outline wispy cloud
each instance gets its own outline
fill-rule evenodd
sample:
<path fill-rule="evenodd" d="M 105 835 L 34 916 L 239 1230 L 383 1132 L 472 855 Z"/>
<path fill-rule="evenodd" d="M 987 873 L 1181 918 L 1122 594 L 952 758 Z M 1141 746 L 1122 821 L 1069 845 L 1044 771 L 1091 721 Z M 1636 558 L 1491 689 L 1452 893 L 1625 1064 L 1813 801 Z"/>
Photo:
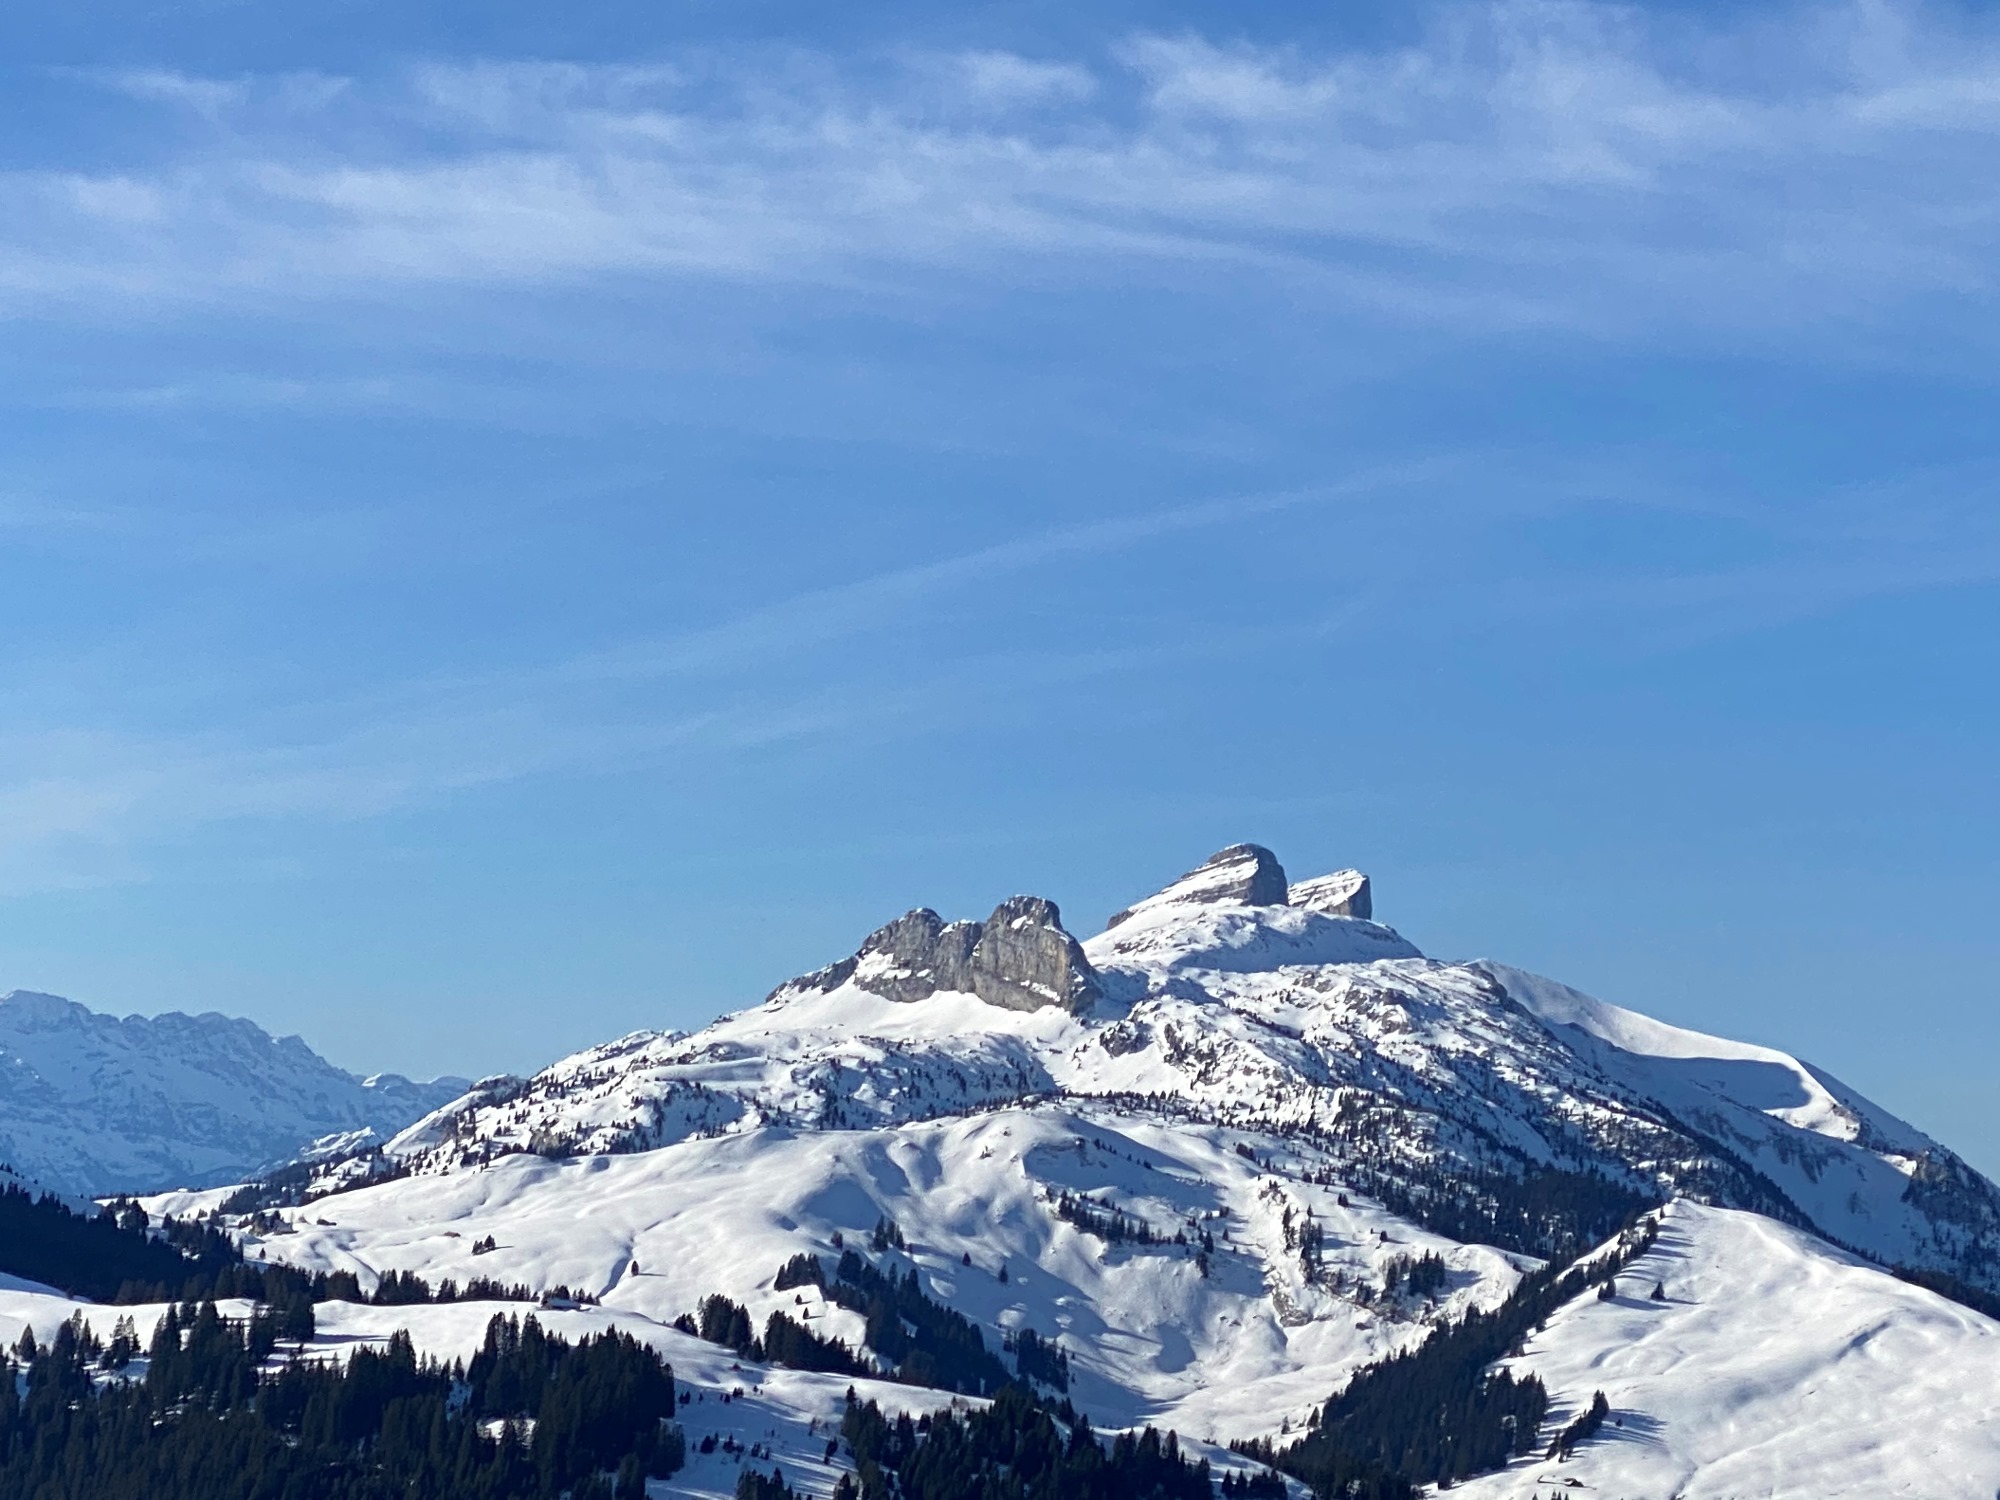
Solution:
<path fill-rule="evenodd" d="M 1888 594 L 2000 580 L 2000 541 L 1989 473 L 1915 474 L 1891 489 L 1859 487 L 1784 506 L 1662 486 L 1617 497 L 1590 467 L 1527 470 L 1504 455 L 1473 453 L 1358 474 L 1338 484 L 1204 501 L 1045 530 L 755 605 L 722 622 L 508 669 L 382 682 L 367 693 L 233 712 L 210 728 L 83 727 L 73 711 L 37 721 L 32 684 L 10 683 L 17 711 L 0 735 L 0 894 L 145 880 L 152 847 L 216 825 L 367 820 L 530 778 L 668 768 L 699 774 L 720 760 L 1022 723 L 1071 689 L 1073 707 L 1113 681 L 1184 683 L 1233 658 L 1316 660 L 1330 648 L 1381 653 L 1396 639 L 1549 625 L 1642 650 L 1673 649 Z M 908 652 L 941 607 L 978 590 L 1001 596 L 1021 574 L 1072 564 L 1081 571 L 1201 534 L 1268 525 L 1281 537 L 1301 517 L 1341 518 L 1351 556 L 1312 597 L 1277 605 L 1262 622 L 1228 625 L 1197 613 L 1080 643 Z M 1713 566 L 1568 567 L 1509 555 L 1495 540 L 1524 520 L 1608 506 L 1733 517 L 1772 535 L 1767 553 Z M 1483 475 L 1483 495 L 1468 502 L 1461 486 Z"/>
<path fill-rule="evenodd" d="M 2000 146 L 2000 43 L 1930 11 L 1875 4 L 1794 13 L 1778 49 L 1767 20 L 1698 21 L 1574 3 L 1505 3 L 1442 9 L 1422 42 L 1393 51 L 1312 52 L 1219 45 L 1196 36 L 1137 36 L 1100 55 L 1035 59 L 992 51 L 885 59 L 762 53 L 690 56 L 643 68 L 524 63 L 435 66 L 393 80 L 258 82 L 120 74 L 115 86 L 194 120 L 168 161 L 141 169 L 16 171 L 0 181 L 0 295 L 17 310 L 106 291 L 151 304 L 230 294 L 305 298 L 425 284 L 563 284 L 608 274 L 894 285 L 910 275 L 1177 277 L 1188 268 L 1289 279 L 1376 317 L 1624 331 L 1867 325 L 1923 299 L 1990 296 L 2000 193 L 1985 165 Z"/>
<path fill-rule="evenodd" d="M 976 655 L 913 665 L 864 687 L 847 674 L 772 684 L 774 663 L 841 648 L 871 631 L 910 629 L 929 600 L 1046 563 L 1109 557 L 1156 540 L 1313 505 L 1326 506 L 1394 492 L 1440 470 L 1436 462 L 1300 491 L 1231 497 L 1045 532 L 816 590 L 747 611 L 724 623 L 531 667 L 388 684 L 361 698 L 303 703 L 246 715 L 214 731 L 42 728 L 18 720 L 0 732 L 0 894 L 144 878 L 143 846 L 214 824 L 258 820 L 371 818 L 466 791 L 553 773 L 595 774 L 937 723 L 939 703 L 960 703 L 949 722 L 962 730 L 979 711 L 1002 715 L 1024 692 L 1130 670 L 1143 659 L 1240 649 L 1244 643 L 1213 634 L 1192 648 L 1186 643 Z M 637 713 L 621 692 L 637 686 L 651 706 Z"/>
<path fill-rule="evenodd" d="M 1116 556 L 1147 543 L 1308 507 L 1337 506 L 1344 502 L 1386 502 L 1445 476 L 1464 461 L 1440 457 L 1359 474 L 1338 482 L 1287 491 L 1219 498 L 1049 529 L 970 551 L 812 590 L 782 602 L 749 611 L 725 623 L 665 640 L 635 643 L 565 662 L 557 671 L 566 678 L 658 677 L 742 669 L 796 650 L 799 642 L 849 637 L 902 620 L 925 601 L 959 588 L 993 581 L 1046 563 Z"/>
<path fill-rule="evenodd" d="M 196 77 L 165 69 L 133 69 L 93 75 L 106 87 L 137 100 L 183 108 L 209 121 L 219 121 L 226 114 L 240 109 L 250 96 L 246 82 Z"/>
<path fill-rule="evenodd" d="M 199 77 L 165 68 L 132 68 L 108 70 L 74 70 L 66 75 L 142 102 L 161 104 L 185 111 L 216 125 L 252 116 L 317 114 L 351 86 L 348 79 L 319 73 L 299 72 L 230 78 Z"/>
<path fill-rule="evenodd" d="M 720 623 L 503 670 L 384 683 L 364 695 L 244 713 L 212 731 L 40 727 L 18 720 L 0 734 L 0 893 L 144 878 L 147 845 L 219 823 L 367 819 L 526 778 L 703 765 L 718 757 L 970 729 L 982 714 L 1002 724 L 1045 707 L 1050 690 L 1147 677 L 1186 682 L 1198 667 L 1249 654 L 1309 661 L 1332 644 L 1378 652 L 1394 637 L 1551 623 L 1652 650 L 1730 635 L 1885 594 L 2000 579 L 2000 536 L 1988 473 L 1914 474 L 1891 490 L 1861 486 L 1787 506 L 1662 487 L 1614 497 L 1591 466 L 1526 470 L 1502 454 L 1466 454 L 1357 474 L 1336 484 L 1215 499 L 1045 530 L 755 605 Z M 1197 614 L 1097 644 L 907 653 L 939 606 L 979 589 L 1003 594 L 1016 576 L 1070 563 L 1083 569 L 1202 533 L 1271 524 L 1279 536 L 1299 513 L 1345 519 L 1351 557 L 1337 585 L 1273 609 L 1261 624 L 1228 626 Z M 1772 534 L 1767 554 L 1716 566 L 1566 567 L 1504 556 L 1494 539 L 1524 519 L 1606 506 L 1734 517 Z M 1483 475 L 1484 496 L 1467 502 L 1460 486 Z"/>
<path fill-rule="evenodd" d="M 1290 307 L 1481 333 L 1522 327 L 1653 338 L 1808 339 L 1846 348 L 1883 326 L 1988 343 L 2000 213 L 2000 44 L 1928 12 L 1876 4 L 1799 13 L 1776 49 L 1763 22 L 1694 22 L 1570 3 L 1443 9 L 1421 43 L 1389 52 L 1261 49 L 1184 34 L 1133 36 L 1092 55 L 712 53 L 619 67 L 517 62 L 422 66 L 390 77 L 209 80 L 148 71 L 74 80 L 141 105 L 160 137 L 122 166 L 45 165 L 0 175 L 0 312 L 95 319 L 274 305 L 321 317 L 351 295 L 420 311 L 429 292 L 730 282 L 887 295 L 938 285 L 1282 286 Z M 1138 673 L 1206 652 L 1285 648 L 1359 630 L 1460 631 L 1554 619 L 1668 645 L 1784 620 L 1876 594 L 2000 578 L 2000 539 L 1984 473 L 1907 476 L 1895 489 L 1753 501 L 1635 486 L 1626 465 L 1596 475 L 1514 455 L 1474 454 L 1385 467 L 1324 484 L 1104 515 L 829 583 L 687 630 L 236 716 L 198 733 L 73 712 L 13 713 L 0 735 L 0 890 L 143 877 L 146 844 L 227 821 L 364 818 L 527 777 L 667 764 L 934 723 L 939 702 L 1008 703 L 1050 684 Z M 1285 524 L 1345 506 L 1362 518 L 1324 563 L 1325 592 L 1244 635 L 1202 618 L 993 656 L 926 652 L 921 673 L 882 662 L 954 600 L 1029 575 L 1236 529 Z M 1704 566 L 1575 569 L 1508 549 L 1509 526 L 1604 503 L 1732 513 L 1771 535 L 1769 554 Z M 424 390 L 402 374 L 308 379 L 287 371 L 29 398 L 158 411 L 420 407 Z M 176 538 L 175 560 L 333 550 L 343 519 L 278 514 L 225 538 Z M 138 524 L 108 510 L 0 500 L 0 532 Z"/>

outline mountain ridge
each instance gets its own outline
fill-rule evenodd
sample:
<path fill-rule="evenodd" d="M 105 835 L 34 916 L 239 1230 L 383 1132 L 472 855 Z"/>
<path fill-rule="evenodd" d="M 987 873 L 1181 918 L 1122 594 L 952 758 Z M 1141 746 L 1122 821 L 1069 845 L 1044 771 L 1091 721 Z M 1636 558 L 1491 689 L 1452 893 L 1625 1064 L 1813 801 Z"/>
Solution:
<path fill-rule="evenodd" d="M 764 1002 L 692 1032 L 639 1032 L 562 1059 L 528 1079 L 492 1078 L 412 1125 L 382 1148 L 399 1171 L 438 1172 L 524 1150 L 553 1157 L 650 1150 L 700 1136 L 778 1125 L 796 1129 L 868 1128 L 1051 1099 L 1140 1101 L 1133 1108 L 1313 1136 L 1347 1163 L 1352 1180 L 1456 1223 L 1526 1172 L 1599 1178 L 1640 1199 L 1688 1196 L 1793 1222 L 1872 1257 L 2000 1290 L 2000 1190 L 1938 1142 L 1791 1054 L 1675 1028 L 1502 963 L 1431 960 L 1381 922 L 1324 909 L 1371 891 L 1354 870 L 1300 883 L 1313 905 L 1295 906 L 1275 855 L 1238 844 L 1122 912 L 1104 932 L 1080 941 L 1061 929 L 1054 903 L 1014 897 L 985 922 L 950 923 L 921 907 L 865 938 L 854 956 L 777 987 Z M 988 966 L 1005 999 L 986 999 L 966 957 L 1004 917 L 1033 939 L 1008 951 L 1034 981 Z"/>
<path fill-rule="evenodd" d="M 111 1016 L 47 992 L 17 990 L 0 997 L 0 1157 L 22 1178 L 73 1196 L 100 1196 L 233 1181 L 296 1157 L 321 1138 L 382 1139 L 468 1087 L 465 1080 L 450 1077 L 420 1082 L 386 1071 L 365 1077 L 334 1067 L 295 1034 L 276 1038 L 251 1021 L 215 1013 Z"/>

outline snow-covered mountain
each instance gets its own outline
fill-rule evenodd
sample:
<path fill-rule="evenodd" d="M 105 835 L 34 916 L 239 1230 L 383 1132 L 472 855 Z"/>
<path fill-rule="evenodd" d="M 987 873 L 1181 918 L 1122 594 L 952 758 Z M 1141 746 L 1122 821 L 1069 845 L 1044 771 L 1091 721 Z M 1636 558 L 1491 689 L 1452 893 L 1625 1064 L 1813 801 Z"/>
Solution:
<path fill-rule="evenodd" d="M 1437 962 L 1374 919 L 1370 882 L 1353 870 L 1292 884 L 1268 850 L 1229 848 L 1079 942 L 1050 901 L 1017 896 L 980 922 L 913 910 L 869 936 L 856 952 L 693 1034 L 641 1033 L 567 1058 L 529 1079 L 488 1078 L 375 1149 L 326 1168 L 315 1198 L 241 1226 L 260 1255 L 309 1267 L 580 1288 L 601 1298 L 599 1315 L 667 1339 L 664 1325 L 713 1292 L 746 1304 L 755 1325 L 780 1310 L 858 1346 L 861 1317 L 775 1275 L 802 1252 L 829 1262 L 888 1218 L 904 1243 L 875 1251 L 1001 1344 L 1029 1328 L 1068 1352 L 1074 1401 L 1101 1424 L 1157 1423 L 1215 1443 L 1293 1433 L 1359 1367 L 1422 1342 L 1439 1323 L 1504 1300 L 1539 1256 L 1580 1252 L 1648 1205 L 1663 1225 L 1629 1280 L 1667 1293 L 1572 1304 L 1525 1342 L 1516 1359 L 1544 1377 L 1564 1422 L 1605 1388 L 1618 1418 L 1563 1474 L 1629 1496 L 1989 1495 L 2000 1482 L 2000 1445 L 1992 1441 L 2000 1325 L 1889 1275 L 1888 1265 L 1929 1268 L 1990 1289 L 2000 1283 L 2000 1191 L 1939 1144 L 1797 1058 L 1660 1024 L 1495 962 Z M 730 1366 L 803 1451 L 840 1382 Z M 1539 1495 L 1534 1464 L 1479 1480 L 1482 1495 Z M 726 1495 L 734 1478 L 696 1465 L 674 1492 Z M 156 1198 L 160 1213 L 212 1209 L 215 1193 Z M 458 1329 L 457 1311 L 416 1308 L 409 1326 Z M 804 1494 L 830 1493 L 838 1465 L 801 1478 Z M 1428 1255 L 1437 1267 L 1417 1291 L 1409 1268 Z"/>
<path fill-rule="evenodd" d="M 1889 1263 L 1934 1268 L 2000 1290 L 2000 1191 L 1947 1149 L 1830 1077 L 1785 1054 L 1672 1028 L 1500 964 L 1433 961 L 1371 918 L 1367 879 L 1351 871 L 1290 887 L 1274 856 L 1238 845 L 1118 916 L 1103 934 L 1077 944 L 1051 902 L 1015 897 L 982 925 L 915 910 L 870 936 L 854 956 L 778 988 L 765 1002 L 695 1033 L 639 1033 L 565 1059 L 529 1080 L 495 1079 L 408 1129 L 387 1148 L 410 1169 L 433 1173 L 523 1150 L 555 1157 L 648 1150 L 706 1134 L 865 1127 L 959 1115 L 1032 1100 L 1103 1101 L 1148 1114 L 1296 1135 L 1338 1161 L 1345 1178 L 1400 1204 L 1459 1202 L 1463 1217 L 1510 1211 L 1498 1201 L 1534 1173 L 1594 1174 L 1614 1189 L 1651 1200 L 1679 1194 L 1776 1216 Z"/>
<path fill-rule="evenodd" d="M 416 1083 L 393 1073 L 362 1078 L 332 1066 L 297 1037 L 274 1038 L 249 1021 L 214 1014 L 111 1017 L 57 996 L 17 990 L 0 998 L 0 1162 L 18 1176 L 71 1195 L 91 1196 L 230 1182 L 293 1157 L 321 1138 L 342 1135 L 346 1149 L 389 1136 L 468 1087 L 462 1078 Z"/>

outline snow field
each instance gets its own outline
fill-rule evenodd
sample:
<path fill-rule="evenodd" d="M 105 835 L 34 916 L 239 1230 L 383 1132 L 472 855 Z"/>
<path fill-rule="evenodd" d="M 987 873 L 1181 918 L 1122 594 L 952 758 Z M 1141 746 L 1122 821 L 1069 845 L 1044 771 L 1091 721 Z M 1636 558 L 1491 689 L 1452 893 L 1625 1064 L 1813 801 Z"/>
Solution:
<path fill-rule="evenodd" d="M 1300 1420 L 1356 1367 L 1422 1338 L 1421 1306 L 1384 1316 L 1306 1282 L 1298 1253 L 1284 1244 L 1283 1206 L 1300 1226 L 1309 1208 L 1326 1234 L 1325 1266 L 1378 1283 L 1387 1259 L 1437 1251 L 1453 1266 L 1452 1287 L 1434 1317 L 1499 1300 L 1519 1277 L 1510 1257 L 1432 1236 L 1355 1196 L 1343 1210 L 1334 1191 L 1278 1179 L 1233 1149 L 1255 1139 L 1267 1156 L 1279 1146 L 1239 1132 L 1120 1119 L 1115 1113 L 1048 1106 L 863 1132 L 767 1130 L 685 1143 L 668 1150 L 559 1163 L 522 1155 L 446 1175 L 404 1178 L 286 1211 L 297 1232 L 253 1243 L 249 1249 L 311 1270 L 413 1271 L 433 1282 L 482 1275 L 541 1288 L 562 1283 L 600 1297 L 604 1306 L 665 1323 L 714 1292 L 745 1303 L 757 1328 L 777 1309 L 858 1347 L 862 1320 L 806 1288 L 779 1294 L 770 1286 L 779 1266 L 802 1250 L 835 1261 L 834 1233 L 865 1253 L 869 1231 L 884 1216 L 904 1226 L 911 1248 L 886 1259 L 921 1270 L 927 1293 L 981 1325 L 990 1348 L 1018 1327 L 1059 1338 L 1071 1357 L 1073 1399 L 1100 1424 L 1172 1426 L 1187 1436 L 1221 1441 L 1269 1433 Z M 1201 1277 L 1191 1246 L 1108 1244 L 1056 1217 L 1052 1201 L 1065 1190 L 1115 1206 L 1169 1239 L 1192 1220 L 1217 1241 L 1209 1278 Z M 475 1257 L 471 1245 L 490 1236 L 498 1248 Z"/>
<path fill-rule="evenodd" d="M 1589 1495 L 1628 1500 L 1841 1500 L 1902 1495 L 1930 1500 L 1983 1500 L 2000 1489 L 2000 1324 L 1895 1278 L 1800 1231 L 1754 1215 L 1678 1202 L 1668 1207 L 1656 1246 L 1621 1275 L 1613 1302 L 1589 1294 L 1563 1308 L 1511 1364 L 1541 1377 L 1554 1403 L 1549 1431 L 1572 1418 L 1602 1389 L 1615 1419 L 1564 1464 L 1535 1460 L 1461 1486 L 1465 1500 L 1526 1500 L 1579 1480 Z M 1656 1282 L 1665 1285 L 1666 1302 L 1650 1299 Z"/>

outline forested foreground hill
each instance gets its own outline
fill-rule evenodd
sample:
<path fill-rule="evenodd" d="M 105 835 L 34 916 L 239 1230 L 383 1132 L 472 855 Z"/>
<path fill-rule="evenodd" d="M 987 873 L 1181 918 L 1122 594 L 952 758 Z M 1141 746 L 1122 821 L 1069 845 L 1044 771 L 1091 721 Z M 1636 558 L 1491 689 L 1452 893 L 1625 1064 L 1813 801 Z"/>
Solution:
<path fill-rule="evenodd" d="M 610 1500 L 638 1500 L 649 1478 L 667 1478 L 685 1462 L 672 1371 L 654 1352 L 613 1331 L 575 1345 L 545 1335 L 535 1321 L 494 1317 L 479 1351 L 461 1365 L 419 1360 L 405 1332 L 341 1360 L 278 1359 L 280 1320 L 261 1308 L 233 1320 L 204 1303 L 166 1309 L 138 1359 L 134 1337 L 120 1329 L 104 1344 L 83 1319 L 61 1325 L 45 1350 L 25 1340 L 17 1346 L 18 1377 L 0 1382 L 0 1493 L 68 1500 L 129 1496 L 160 1500 L 252 1500 L 300 1494 L 328 1500 L 384 1500 L 421 1494 L 429 1500 Z"/>
<path fill-rule="evenodd" d="M 1627 1494 L 1684 1493 L 1702 1472 L 1770 1470 L 1750 1493 L 1838 1496 L 1890 1492 L 1914 1476 L 1972 1495 L 2000 1473 L 1989 1435 L 2000 1411 L 2000 1326 L 1757 1216 L 1679 1205 L 1651 1215 L 1570 1267 L 1525 1274 L 1504 1298 L 1433 1325 L 1427 1337 L 1320 1390 L 1297 1430 L 1230 1453 L 1170 1429 L 1096 1433 L 1064 1339 L 989 1340 L 922 1268 L 931 1258 L 899 1225 L 881 1218 L 835 1258 L 799 1253 L 773 1267 L 760 1312 L 712 1293 L 674 1327 L 568 1294 L 512 1303 L 436 1299 L 444 1290 L 407 1275 L 379 1282 L 365 1303 L 355 1276 L 240 1263 L 221 1280 L 244 1294 L 215 1304 L 80 1305 L 53 1292 L 0 1291 L 0 1328 L 14 1348 L 20 1396 L 4 1410 L 3 1492 L 86 1500 L 115 1495 L 283 1496 L 308 1461 L 336 1496 L 522 1497 L 797 1495 L 885 1500 L 989 1494 L 1000 1500 L 1280 1494 L 1269 1464 L 1321 1495 L 1408 1500 L 1424 1485 L 1449 1480 L 1477 1495 L 1528 1496 L 1546 1479 L 1628 1480 Z M 1399 1280 L 1434 1293 L 1445 1263 L 1427 1255 L 1405 1260 Z"/>
<path fill-rule="evenodd" d="M 694 1493 L 677 1480 L 692 1456 L 707 1468 L 729 1465 L 737 1493 L 778 1497 L 827 1491 L 877 1500 L 929 1494 L 1197 1500 L 1214 1492 L 1207 1459 L 1183 1457 L 1172 1434 L 1121 1435 L 1100 1444 L 1079 1412 L 1035 1394 L 1033 1375 L 1059 1369 L 1059 1357 L 1014 1350 L 1018 1375 L 985 1350 L 976 1328 L 852 1251 L 835 1270 L 832 1284 L 867 1310 L 876 1336 L 855 1351 L 775 1315 L 760 1339 L 737 1327 L 743 1309 L 710 1297 L 692 1339 L 651 1325 L 632 1333 L 565 1288 L 503 1311 L 464 1295 L 508 1295 L 499 1286 L 435 1287 L 411 1275 L 378 1281 L 367 1304 L 352 1272 L 313 1273 L 246 1261 L 229 1241 L 194 1225 L 149 1229 L 138 1210 L 79 1213 L 52 1198 L 15 1197 L 0 1230 L 0 1273 L 18 1289 L 28 1266 L 71 1284 L 118 1284 L 127 1301 L 79 1304 L 60 1287 L 0 1291 L 0 1319 L 19 1323 L 0 1362 L 0 1493 L 44 1500 L 408 1500 L 639 1500 L 649 1493 Z M 888 1412 L 849 1385 L 801 1489 L 785 1480 L 776 1442 L 742 1441 L 726 1416 L 756 1411 L 771 1367 L 825 1372 L 829 1362 L 871 1390 L 893 1380 L 905 1407 Z M 706 1381 L 679 1381 L 658 1340 L 707 1344 Z M 411 1330 L 459 1340 L 477 1316 L 487 1320 L 469 1355 L 420 1354 Z M 995 1399 L 938 1412 L 939 1380 Z M 202 1301 L 132 1302 L 160 1284 L 202 1294 Z M 1040 1446 L 1049 1462 L 1039 1477 L 1022 1469 L 1023 1455 Z M 574 1340 L 547 1324 L 584 1321 Z M 824 1408 L 832 1392 L 806 1389 Z"/>
<path fill-rule="evenodd" d="M 164 1306 L 143 1342 L 129 1314 L 101 1339 L 87 1314 L 75 1313 L 44 1342 L 27 1329 L 0 1363 L 0 1493 L 49 1500 L 281 1500 L 409 1500 L 642 1500 L 646 1495 L 700 1493 L 675 1479 L 689 1464 L 689 1434 L 678 1417 L 696 1406 L 747 1409 L 743 1388 L 685 1386 L 658 1351 L 613 1328 L 572 1341 L 547 1331 L 537 1313 L 492 1315 L 475 1353 L 449 1362 L 419 1356 L 407 1328 L 344 1354 L 284 1339 L 288 1318 L 269 1306 L 206 1303 Z M 775 1499 L 825 1492 L 855 1500 L 939 1500 L 980 1493 L 998 1500 L 1207 1500 L 1216 1490 L 1207 1459 L 1184 1457 L 1173 1434 L 1122 1434 L 1100 1443 L 1081 1414 L 1008 1382 L 990 1403 L 891 1415 L 850 1388 L 816 1462 L 793 1461 L 801 1483 L 788 1482 L 774 1445 L 703 1433 L 697 1453 L 731 1465 L 736 1495 Z M 1232 1472 L 1227 1493 L 1246 1488 Z"/>
<path fill-rule="evenodd" d="M 76 1311 L 39 1339 L 30 1319 L 0 1370 L 0 1493 L 42 1497 L 150 1496 L 166 1500 L 253 1500 L 298 1495 L 357 1500 L 419 1495 L 438 1500 L 638 1500 L 687 1466 L 690 1440 L 681 1420 L 697 1406 L 743 1406 L 745 1361 L 900 1384 L 906 1410 L 888 1411 L 850 1386 L 810 1481 L 788 1481 L 771 1445 L 701 1436 L 695 1452 L 734 1463 L 738 1494 L 774 1499 L 827 1487 L 844 1500 L 948 1500 L 975 1493 L 1001 1500 L 1202 1500 L 1215 1494 L 1282 1494 L 1283 1482 L 1265 1468 L 1238 1463 L 1222 1474 L 1153 1428 L 1101 1442 L 1067 1396 L 1067 1357 L 1024 1331 L 998 1359 L 971 1322 L 928 1296 L 915 1270 L 895 1271 L 908 1240 L 889 1220 L 832 1266 L 796 1255 L 773 1281 L 822 1293 L 864 1317 L 864 1340 L 853 1348 L 775 1312 L 757 1337 L 742 1306 L 712 1295 L 683 1329 L 735 1355 L 728 1389 L 682 1386 L 660 1351 L 614 1325 L 571 1341 L 546 1329 L 536 1311 L 490 1314 L 478 1347 L 466 1358 L 420 1357 L 407 1325 L 343 1354 L 319 1320 L 354 1284 L 348 1272 L 314 1276 L 235 1260 L 212 1237 L 154 1236 L 128 1215 L 78 1216 L 47 1200 L 35 1205 L 47 1235 L 64 1221 L 91 1258 L 145 1252 L 238 1297 L 134 1309 L 100 1333 L 102 1307 Z M 1427 1479 L 1451 1480 L 1500 1466 L 1532 1444 L 1548 1402 L 1539 1380 L 1482 1373 L 1528 1327 L 1643 1254 L 1655 1233 L 1649 1220 L 1581 1267 L 1531 1275 L 1490 1314 L 1474 1312 L 1408 1352 L 1360 1373 L 1305 1440 L 1250 1454 L 1333 1495 L 1405 1500 Z M 467 1310 L 408 1276 L 378 1286 L 375 1311 L 422 1324 L 432 1309 Z M 940 1386 L 980 1399 L 936 1406 Z M 1435 1260 L 1412 1265 L 1411 1278 L 1430 1281 Z"/>

